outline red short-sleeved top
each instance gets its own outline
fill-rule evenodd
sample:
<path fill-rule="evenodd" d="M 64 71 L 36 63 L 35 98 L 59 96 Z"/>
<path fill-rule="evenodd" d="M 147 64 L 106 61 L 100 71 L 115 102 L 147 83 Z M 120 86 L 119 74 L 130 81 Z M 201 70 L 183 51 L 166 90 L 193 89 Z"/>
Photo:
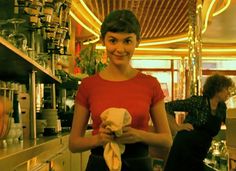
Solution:
<path fill-rule="evenodd" d="M 101 123 L 100 114 L 105 110 L 110 107 L 123 108 L 127 109 L 131 115 L 132 119 L 131 127 L 138 129 L 147 130 L 150 117 L 150 108 L 160 100 L 164 99 L 164 94 L 159 83 L 156 78 L 139 72 L 135 77 L 128 80 L 122 81 L 110 81 L 102 79 L 98 73 L 94 75 L 83 79 L 78 89 L 77 94 L 75 99 L 75 103 L 78 103 L 83 106 L 89 109 L 93 123 L 93 134 L 97 133 Z"/>

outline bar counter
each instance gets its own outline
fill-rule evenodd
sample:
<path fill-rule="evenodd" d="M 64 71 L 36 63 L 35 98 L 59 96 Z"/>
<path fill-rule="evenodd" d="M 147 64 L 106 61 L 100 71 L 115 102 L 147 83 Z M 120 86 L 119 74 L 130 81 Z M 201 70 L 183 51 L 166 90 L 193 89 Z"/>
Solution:
<path fill-rule="evenodd" d="M 227 148 L 229 153 L 229 161 L 228 166 L 229 164 L 229 170 L 236 170 L 236 147 L 232 147 L 228 146 Z"/>
<path fill-rule="evenodd" d="M 38 138 L 35 140 L 26 139 L 21 142 L 17 144 L 8 145 L 7 148 L 0 148 L 0 168 L 4 168 L 4 171 L 12 170 L 13 168 L 18 166 L 30 160 L 35 157 L 38 157 L 37 162 L 45 162 L 57 154 L 64 150 L 68 149 L 68 141 L 69 133 L 62 133 L 55 136 L 51 136 Z"/>

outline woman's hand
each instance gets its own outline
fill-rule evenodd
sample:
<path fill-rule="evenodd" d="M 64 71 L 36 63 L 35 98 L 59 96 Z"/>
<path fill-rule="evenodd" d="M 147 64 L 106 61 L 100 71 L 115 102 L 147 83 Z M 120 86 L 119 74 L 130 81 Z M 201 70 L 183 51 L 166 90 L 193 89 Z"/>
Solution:
<path fill-rule="evenodd" d="M 107 124 L 106 122 L 105 122 L 101 124 L 98 132 L 97 137 L 98 145 L 101 145 L 102 146 L 108 143 L 109 142 L 110 142 L 114 139 L 114 135 L 112 131 L 111 130 L 106 128 Z"/>
<path fill-rule="evenodd" d="M 182 123 L 184 124 L 180 124 L 178 127 L 178 131 L 185 130 L 190 131 L 194 129 L 192 125 L 193 124 L 187 123 Z"/>
<path fill-rule="evenodd" d="M 117 143 L 124 144 L 129 144 L 138 142 L 142 141 L 141 130 L 135 129 L 129 126 L 123 128 L 123 132 L 121 136 L 119 137 L 115 137 L 114 139 Z"/>

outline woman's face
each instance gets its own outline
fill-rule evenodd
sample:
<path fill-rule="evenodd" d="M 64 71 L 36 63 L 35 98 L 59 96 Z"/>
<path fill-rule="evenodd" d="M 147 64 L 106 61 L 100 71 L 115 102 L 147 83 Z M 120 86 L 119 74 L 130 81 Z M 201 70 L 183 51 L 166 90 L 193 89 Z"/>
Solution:
<path fill-rule="evenodd" d="M 218 91 L 217 95 L 219 99 L 219 101 L 223 101 L 224 102 L 230 97 L 230 93 L 229 88 L 223 88 L 219 93 Z"/>
<path fill-rule="evenodd" d="M 108 58 L 110 59 L 110 63 L 114 65 L 120 66 L 121 65 L 129 65 L 130 60 L 133 55 L 135 49 L 138 45 L 139 43 L 137 40 L 136 34 L 132 33 L 121 33 L 107 32 L 103 41 L 103 43 L 106 47 L 107 53 Z"/>

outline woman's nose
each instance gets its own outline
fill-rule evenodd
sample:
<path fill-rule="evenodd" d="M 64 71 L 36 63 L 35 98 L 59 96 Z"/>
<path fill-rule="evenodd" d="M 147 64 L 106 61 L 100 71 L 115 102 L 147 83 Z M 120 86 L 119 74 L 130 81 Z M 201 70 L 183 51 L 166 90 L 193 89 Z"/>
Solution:
<path fill-rule="evenodd" d="M 121 43 L 118 43 L 116 47 L 116 50 L 121 53 L 122 52 L 126 51 L 125 50 L 125 46 Z"/>

